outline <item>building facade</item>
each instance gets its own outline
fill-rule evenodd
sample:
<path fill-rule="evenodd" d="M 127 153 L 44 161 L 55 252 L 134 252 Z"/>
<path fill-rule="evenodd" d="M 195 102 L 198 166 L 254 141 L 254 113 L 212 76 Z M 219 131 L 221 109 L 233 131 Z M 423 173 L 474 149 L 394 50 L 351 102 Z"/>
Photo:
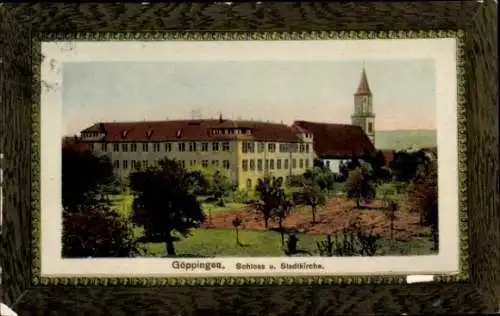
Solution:
<path fill-rule="evenodd" d="M 314 139 L 312 133 L 282 124 L 262 122 L 223 120 L 221 116 L 220 120 L 194 120 L 120 123 L 97 123 L 81 132 L 81 139 L 94 154 L 108 156 L 118 177 L 126 178 L 133 171 L 155 165 L 163 158 L 176 159 L 186 168 L 208 167 L 226 169 L 232 181 L 242 188 L 254 188 L 259 178 L 266 176 L 287 177 L 301 174 L 312 166 L 314 157 L 313 143 Z"/>
<path fill-rule="evenodd" d="M 358 88 L 354 95 L 354 112 L 352 115 L 352 125 L 360 126 L 367 135 L 372 143 L 375 144 L 375 115 L 373 111 L 373 96 L 369 86 L 367 76 L 365 70 L 363 66 L 361 77 Z"/>

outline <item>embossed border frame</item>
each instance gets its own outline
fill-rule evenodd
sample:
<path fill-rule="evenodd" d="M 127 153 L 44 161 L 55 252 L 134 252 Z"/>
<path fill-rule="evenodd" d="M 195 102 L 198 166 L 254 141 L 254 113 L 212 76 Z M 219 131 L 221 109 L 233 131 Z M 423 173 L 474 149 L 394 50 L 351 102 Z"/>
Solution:
<path fill-rule="evenodd" d="M 268 285 L 335 284 L 405 284 L 407 275 L 381 276 L 343 276 L 247 277 L 162 277 L 136 277 L 132 278 L 122 277 L 45 277 L 40 274 L 41 260 L 41 248 L 40 231 L 42 227 L 40 197 L 40 133 L 40 88 L 41 43 L 45 42 L 84 41 L 214 41 L 265 41 L 330 40 L 425 39 L 439 39 L 452 38 L 456 40 L 457 93 L 458 159 L 459 213 L 460 271 L 458 275 L 435 275 L 435 282 L 466 282 L 469 276 L 468 265 L 467 189 L 466 142 L 465 92 L 464 45 L 464 30 L 452 31 L 410 31 L 366 32 L 362 31 L 338 32 L 254 32 L 250 33 L 236 32 L 151 32 L 135 33 L 129 32 L 103 33 L 42 33 L 32 38 L 32 53 L 34 73 L 33 88 L 32 127 L 32 156 L 31 160 L 32 180 L 32 272 L 32 285 L 57 285 L 86 286 L 90 285 L 107 286 L 165 286 L 188 285 L 210 286 L 217 285 Z"/>
<path fill-rule="evenodd" d="M 426 4 L 380 3 L 368 3 L 356 5 L 332 3 L 285 4 L 281 3 L 249 4 L 156 4 L 147 6 L 118 4 L 52 5 L 13 5 L 10 14 L 22 29 L 17 31 L 18 36 L 29 30 L 34 38 L 41 32 L 66 32 L 77 29 L 91 32 L 122 31 L 124 27 L 132 32 L 145 31 L 276 31 L 295 31 L 299 33 L 313 31 L 333 31 L 430 30 L 465 31 L 466 74 L 468 79 L 475 79 L 476 87 L 469 81 L 467 85 L 467 144 L 475 144 L 468 152 L 468 208 L 480 213 L 489 223 L 482 223 L 478 214 L 469 217 L 469 251 L 470 283 L 459 283 L 416 285 L 336 285 L 325 287 L 295 286 L 265 287 L 257 286 L 233 287 L 154 288 L 75 288 L 58 285 L 36 287 L 24 292 L 31 285 L 30 260 L 24 249 L 29 246 L 24 236 L 7 243 L 8 250 L 19 260 L 9 267 L 9 272 L 22 271 L 21 277 L 7 279 L 7 284 L 17 288 L 10 291 L 6 297 L 11 302 L 24 291 L 23 298 L 15 305 L 25 311 L 31 307 L 48 311 L 47 301 L 67 311 L 78 308 L 85 302 L 87 311 L 96 311 L 125 296 L 141 295 L 141 306 L 147 307 L 147 301 L 155 301 L 153 310 L 161 310 L 161 305 L 180 300 L 173 297 L 182 293 L 187 294 L 185 312 L 195 308 L 216 309 L 224 301 L 239 301 L 234 296 L 247 297 L 249 292 L 260 298 L 263 292 L 271 297 L 259 302 L 267 305 L 286 300 L 285 296 L 301 293 L 295 298 L 300 301 L 327 299 L 326 295 L 339 295 L 351 301 L 355 298 L 339 294 L 345 292 L 358 297 L 356 305 L 362 301 L 379 311 L 405 312 L 436 311 L 492 310 L 498 306 L 498 272 L 493 271 L 498 264 L 498 231 L 493 230 L 498 220 L 498 195 L 493 182 L 485 180 L 486 175 L 495 174 L 495 169 L 482 169 L 481 157 L 488 154 L 498 166 L 498 152 L 494 152 L 492 142 L 498 141 L 498 117 L 493 104 L 496 96 L 496 109 L 498 113 L 498 95 L 485 90 L 484 84 L 495 89 L 498 80 L 489 69 L 479 69 L 494 52 L 491 36 L 482 27 L 492 8 L 485 4 L 446 2 L 435 2 Z M 31 152 L 26 146 L 11 146 L 23 142 L 30 143 L 31 133 L 20 132 L 29 120 L 33 90 L 29 99 L 22 92 L 15 108 L 11 99 L 5 107 L 15 120 L 14 125 L 7 120 L 3 145 L 7 155 L 16 153 L 20 161 L 7 166 L 7 180 L 17 184 L 20 194 L 13 199 L 9 194 L 6 202 L 7 226 L 29 229 L 29 192 L 25 192 L 33 173 L 15 171 L 21 167 L 29 168 Z M 24 57 L 18 64 L 23 72 L 2 74 L 13 78 L 9 91 L 27 89 L 25 65 L 31 65 L 25 52 L 20 51 L 17 57 L 8 56 L 14 61 Z M 464 304 L 466 299 L 476 298 L 475 307 L 453 306 L 444 307 L 440 304 L 423 307 L 430 297 L 425 300 L 414 297 L 426 293 L 449 298 L 450 302 Z M 371 310 L 329 303 L 329 310 L 336 305 L 335 312 L 369 311 Z M 397 301 L 393 308 L 375 305 L 381 300 Z M 207 299 L 211 294 L 213 303 L 200 304 L 193 301 L 195 297 Z M 16 201 L 21 204 L 22 218 L 15 220 Z M 31 40 L 15 39 L 25 49 L 29 49 Z M 120 312 L 133 310 L 130 305 L 120 308 L 114 305 L 111 309 Z M 249 304 L 245 302 L 239 306 L 228 303 L 233 311 Z M 318 308 L 307 303 L 307 311 L 319 312 Z M 480 97 L 481 93 L 489 93 L 490 99 Z M 485 118 L 485 112 L 497 119 Z M 233 291 L 233 298 L 223 298 Z M 403 297 L 395 291 L 413 296 Z M 357 18 L 363 14 L 365 23 Z M 481 191 L 487 191 L 487 201 Z M 12 284 L 15 279 L 21 284 Z M 287 310 L 298 312 L 297 308 Z M 483 86 L 476 86 L 479 81 Z"/>

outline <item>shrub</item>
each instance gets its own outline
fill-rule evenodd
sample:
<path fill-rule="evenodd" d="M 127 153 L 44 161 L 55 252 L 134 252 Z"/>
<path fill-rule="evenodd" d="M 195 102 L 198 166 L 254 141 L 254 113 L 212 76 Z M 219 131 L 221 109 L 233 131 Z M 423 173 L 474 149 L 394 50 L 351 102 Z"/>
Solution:
<path fill-rule="evenodd" d="M 372 181 L 371 182 L 370 178 L 362 168 L 358 168 L 349 172 L 349 175 L 346 181 L 345 186 L 346 193 L 348 197 L 356 201 L 357 208 L 359 208 L 361 200 L 370 201 L 375 196 L 375 192 Z"/>
<path fill-rule="evenodd" d="M 65 214 L 63 221 L 63 257 L 132 257 L 140 255 L 143 251 L 133 233 L 132 227 L 119 217 L 117 213 L 109 210 L 93 208 L 87 208 L 73 214 Z"/>

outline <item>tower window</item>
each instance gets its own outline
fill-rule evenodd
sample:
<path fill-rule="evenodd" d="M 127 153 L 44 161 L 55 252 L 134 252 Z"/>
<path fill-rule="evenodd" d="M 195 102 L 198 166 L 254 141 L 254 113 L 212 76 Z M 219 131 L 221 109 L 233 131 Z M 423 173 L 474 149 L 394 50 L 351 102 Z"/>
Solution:
<path fill-rule="evenodd" d="M 373 122 L 368 122 L 368 133 L 372 133 L 373 131 Z"/>

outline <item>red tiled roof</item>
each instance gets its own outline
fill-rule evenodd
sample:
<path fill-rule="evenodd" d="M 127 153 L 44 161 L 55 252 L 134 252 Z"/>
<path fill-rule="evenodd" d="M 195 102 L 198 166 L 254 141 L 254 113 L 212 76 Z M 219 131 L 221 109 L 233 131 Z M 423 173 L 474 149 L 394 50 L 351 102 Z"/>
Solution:
<path fill-rule="evenodd" d="M 62 141 L 62 147 L 64 148 L 73 150 L 78 151 L 84 151 L 89 149 L 89 145 L 85 143 L 80 140 L 81 139 L 76 136 L 72 136 L 74 137 L 64 137 Z"/>
<path fill-rule="evenodd" d="M 356 95 L 371 95 L 371 91 L 369 86 L 367 76 L 364 67 L 362 73 L 358 88 L 356 92 Z"/>
<path fill-rule="evenodd" d="M 370 152 L 374 152 L 375 148 L 366 134 L 359 126 L 342 124 L 335 124 L 301 121 L 297 121 L 293 124 L 305 129 L 313 134 L 314 146 L 314 150 L 319 158 L 346 158 L 351 157 L 354 155 L 358 156 L 362 155 L 365 151 Z"/>
<path fill-rule="evenodd" d="M 238 140 L 299 142 L 298 131 L 284 124 L 266 122 L 248 121 L 220 120 L 200 120 L 181 120 L 130 122 L 109 122 L 97 123 L 88 128 L 84 129 L 81 133 L 92 132 L 101 132 L 106 135 L 102 141 L 107 142 L 162 141 L 211 141 Z M 228 135 L 212 134 L 212 129 L 232 129 L 230 128 L 247 129 L 251 130 L 251 134 L 237 134 Z"/>
<path fill-rule="evenodd" d="M 384 155 L 386 166 L 388 166 L 394 159 L 394 150 L 381 150 L 382 154 Z"/>

